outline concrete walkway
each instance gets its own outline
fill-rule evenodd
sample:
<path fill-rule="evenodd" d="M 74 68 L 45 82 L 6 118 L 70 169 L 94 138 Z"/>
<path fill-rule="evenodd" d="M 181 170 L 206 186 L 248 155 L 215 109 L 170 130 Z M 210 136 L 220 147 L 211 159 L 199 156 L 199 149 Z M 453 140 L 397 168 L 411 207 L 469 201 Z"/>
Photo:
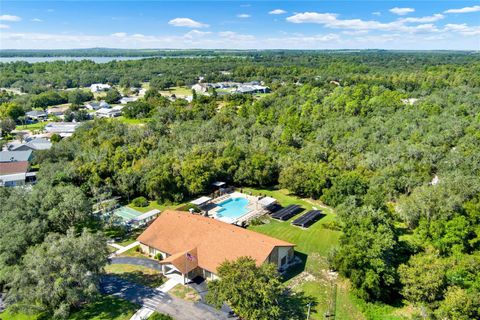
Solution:
<path fill-rule="evenodd" d="M 227 320 L 227 314 L 202 303 L 196 303 L 188 302 L 172 296 L 159 290 L 147 287 L 121 279 L 111 275 L 107 275 L 102 278 L 101 289 L 103 293 L 113 295 L 125 299 L 149 309 L 157 311 L 160 313 L 168 314 L 177 320 Z"/>
<path fill-rule="evenodd" d="M 141 244 L 137 241 L 134 242 L 124 247 L 118 248 L 120 249 L 116 251 L 115 254 L 118 255 L 131 249 L 132 248 L 136 247 L 137 246 Z"/>
<path fill-rule="evenodd" d="M 144 320 L 149 318 L 154 312 L 155 311 L 151 309 L 146 307 L 143 307 L 137 311 L 130 319 L 131 320 Z"/>
<path fill-rule="evenodd" d="M 123 249 L 124 247 L 115 243 L 109 243 L 111 242 L 107 243 L 108 245 L 117 249 Z"/>

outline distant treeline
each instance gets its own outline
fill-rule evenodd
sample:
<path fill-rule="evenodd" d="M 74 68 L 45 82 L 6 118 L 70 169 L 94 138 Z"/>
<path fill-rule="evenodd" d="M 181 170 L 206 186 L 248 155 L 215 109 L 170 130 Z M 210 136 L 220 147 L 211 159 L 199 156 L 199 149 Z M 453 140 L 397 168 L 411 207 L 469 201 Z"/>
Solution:
<path fill-rule="evenodd" d="M 33 49 L 6 49 L 0 50 L 0 57 L 164 57 L 187 56 L 197 56 L 201 57 L 210 56 L 269 56 L 296 55 L 304 53 L 313 54 L 319 54 L 332 53 L 337 54 L 341 53 L 352 54 L 357 54 L 361 53 L 370 54 L 373 52 L 380 52 L 413 53 L 416 51 L 397 51 L 375 50 L 280 50 L 221 50 L 191 49 L 187 50 L 165 49 L 125 49 L 103 48 L 87 48 L 85 49 L 45 49 L 41 50 Z M 422 51 L 421 54 L 429 53 L 460 54 L 475 54 L 471 51 Z"/>

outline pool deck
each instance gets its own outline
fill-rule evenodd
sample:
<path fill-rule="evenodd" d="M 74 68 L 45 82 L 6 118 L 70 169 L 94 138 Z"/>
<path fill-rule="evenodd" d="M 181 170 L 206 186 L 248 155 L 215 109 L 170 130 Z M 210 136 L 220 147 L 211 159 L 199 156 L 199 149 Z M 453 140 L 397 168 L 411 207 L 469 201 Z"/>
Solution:
<path fill-rule="evenodd" d="M 217 204 L 217 206 L 209 211 L 209 215 L 213 217 L 218 220 L 228 223 L 233 224 L 240 224 L 244 221 L 247 221 L 254 217 L 266 213 L 265 209 L 258 204 L 258 198 L 254 196 L 249 195 L 235 191 L 212 200 L 212 203 Z M 235 218 L 221 216 L 218 211 L 222 210 L 222 207 L 218 205 L 218 204 L 231 198 L 246 198 L 250 203 L 246 206 L 247 210 L 246 213 L 242 215 Z"/>

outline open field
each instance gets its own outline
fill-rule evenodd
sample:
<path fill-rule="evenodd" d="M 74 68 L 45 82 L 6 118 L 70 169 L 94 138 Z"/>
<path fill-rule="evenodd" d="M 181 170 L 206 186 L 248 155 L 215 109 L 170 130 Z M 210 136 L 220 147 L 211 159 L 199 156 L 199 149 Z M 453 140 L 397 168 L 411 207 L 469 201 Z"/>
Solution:
<path fill-rule="evenodd" d="M 183 87 L 172 87 L 166 90 L 160 91 L 161 94 L 171 96 L 169 95 L 175 94 L 177 97 L 182 96 L 188 96 L 192 95 L 192 90 L 191 88 Z"/>
<path fill-rule="evenodd" d="M 23 125 L 24 124 L 18 125 L 16 126 L 15 130 L 28 130 L 32 131 L 39 130 L 43 130 L 47 123 L 48 122 L 38 122 L 36 123 L 29 124 Z"/>
<path fill-rule="evenodd" d="M 139 306 L 128 301 L 114 297 L 105 295 L 101 295 L 93 302 L 88 304 L 82 309 L 71 314 L 67 319 L 74 320 L 129 320 L 139 308 Z M 31 315 L 23 313 L 14 313 L 7 309 L 6 311 L 0 314 L 0 320 L 45 320 L 50 319 L 50 317 L 39 315 Z"/>

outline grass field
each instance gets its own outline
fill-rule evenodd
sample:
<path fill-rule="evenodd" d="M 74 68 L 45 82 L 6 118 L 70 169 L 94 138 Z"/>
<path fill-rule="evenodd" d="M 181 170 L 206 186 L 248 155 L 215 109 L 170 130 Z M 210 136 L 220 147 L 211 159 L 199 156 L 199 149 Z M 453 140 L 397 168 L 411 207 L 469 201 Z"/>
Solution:
<path fill-rule="evenodd" d="M 22 125 L 17 125 L 15 129 L 16 130 L 28 130 L 32 131 L 39 130 L 43 130 L 47 123 L 48 122 L 39 122 L 30 124 Z"/>
<path fill-rule="evenodd" d="M 159 271 L 145 267 L 132 265 L 120 264 L 110 264 L 105 267 L 105 271 L 109 274 L 113 274 L 119 277 L 129 281 L 137 283 L 154 288 L 158 287 L 164 283 L 166 279 Z"/>
<path fill-rule="evenodd" d="M 255 195 L 265 195 L 273 197 L 283 206 L 298 204 L 307 210 L 317 207 L 325 213 L 324 217 L 319 221 L 308 228 L 304 229 L 291 225 L 291 221 L 298 217 L 302 213 L 285 222 L 275 220 L 270 218 L 264 219 L 265 224 L 256 226 L 250 226 L 249 229 L 296 244 L 296 255 L 304 260 L 305 264 L 294 269 L 287 274 L 286 284 L 295 290 L 303 291 L 307 296 L 315 297 L 317 304 L 314 308 L 310 319 L 325 319 L 325 312 L 329 311 L 335 314 L 335 320 L 361 320 L 365 319 L 380 320 L 398 320 L 408 318 L 404 315 L 413 313 L 411 306 L 394 307 L 388 305 L 367 303 L 354 296 L 350 288 L 349 281 L 332 273 L 328 272 L 327 255 L 331 249 L 337 246 L 341 232 L 325 228 L 324 223 L 337 219 L 334 211 L 320 202 L 312 199 L 302 199 L 289 194 L 287 190 L 271 190 L 244 188 L 243 192 L 250 192 Z"/>
<path fill-rule="evenodd" d="M 138 207 L 133 205 L 132 203 L 128 204 L 128 208 L 129 207 L 140 212 L 145 213 L 151 210 L 156 209 L 162 211 L 166 209 L 174 209 L 179 207 L 183 204 L 160 204 L 156 201 L 150 201 L 148 206 L 144 207 Z"/>
<path fill-rule="evenodd" d="M 296 244 L 296 254 L 303 259 L 305 264 L 293 270 L 294 276 L 288 275 L 287 285 L 295 290 L 304 292 L 308 296 L 314 297 L 317 305 L 312 310 L 311 319 L 324 319 L 324 313 L 336 304 L 332 303 L 337 300 L 337 308 L 343 309 L 335 312 L 342 314 L 341 318 L 337 315 L 336 319 L 362 319 L 362 315 L 352 300 L 348 298 L 348 288 L 337 286 L 337 292 L 332 290 L 339 281 L 336 277 L 329 274 L 326 259 L 329 251 L 337 245 L 341 232 L 324 228 L 324 223 L 337 219 L 334 211 L 320 202 L 312 199 L 303 199 L 288 194 L 288 190 L 270 190 L 245 188 L 244 191 L 257 195 L 261 194 L 273 197 L 283 206 L 298 204 L 307 210 L 311 210 L 313 206 L 320 209 L 326 214 L 322 219 L 308 228 L 304 229 L 291 225 L 291 221 L 298 216 L 284 222 L 268 218 L 263 225 L 249 227 L 249 229 Z M 342 299 L 342 304 L 338 306 L 338 299 L 339 295 L 347 297 L 347 299 Z"/>
<path fill-rule="evenodd" d="M 82 309 L 71 314 L 68 319 L 73 320 L 129 320 L 140 307 L 137 305 L 128 301 L 111 296 L 102 295 L 93 302 L 88 304 Z M 30 315 L 22 313 L 14 313 L 7 309 L 6 311 L 0 314 L 0 320 L 46 320 L 51 318 L 49 316 L 35 315 Z"/>
<path fill-rule="evenodd" d="M 191 88 L 181 87 L 172 87 L 167 90 L 161 91 L 159 92 L 163 95 L 166 95 L 171 96 L 169 95 L 175 94 L 177 97 L 182 96 L 191 96 L 192 94 L 192 90 Z"/>
<path fill-rule="evenodd" d="M 176 286 L 171 289 L 168 293 L 181 299 L 188 301 L 195 302 L 200 300 L 200 295 L 192 288 L 179 284 L 176 285 Z"/>

